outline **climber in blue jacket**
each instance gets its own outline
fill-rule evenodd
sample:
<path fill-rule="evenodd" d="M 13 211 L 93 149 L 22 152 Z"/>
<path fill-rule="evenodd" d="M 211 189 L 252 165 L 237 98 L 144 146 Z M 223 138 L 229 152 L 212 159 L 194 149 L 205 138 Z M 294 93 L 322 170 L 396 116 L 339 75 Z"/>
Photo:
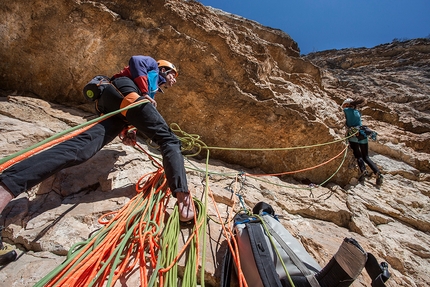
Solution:
<path fill-rule="evenodd" d="M 348 98 L 342 104 L 342 108 L 345 115 L 346 120 L 346 124 L 348 131 L 349 136 L 354 134 L 354 136 L 348 138 L 349 144 L 357 161 L 358 166 L 360 171 L 359 181 L 364 181 L 368 174 L 365 164 L 366 162 L 376 176 L 376 185 L 378 186 L 382 185 L 383 181 L 383 177 L 380 171 L 374 162 L 369 158 L 368 151 L 368 135 L 366 130 L 367 128 L 362 125 L 361 114 L 357 107 L 357 106 L 365 103 L 365 98 L 359 98 L 355 100 Z M 374 132 L 369 134 L 375 135 Z"/>

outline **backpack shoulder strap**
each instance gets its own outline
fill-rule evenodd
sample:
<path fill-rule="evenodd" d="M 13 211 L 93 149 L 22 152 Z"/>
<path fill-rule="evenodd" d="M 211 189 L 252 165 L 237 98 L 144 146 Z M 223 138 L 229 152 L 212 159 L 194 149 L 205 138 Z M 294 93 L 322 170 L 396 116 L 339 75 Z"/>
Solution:
<path fill-rule="evenodd" d="M 262 281 L 265 287 L 282 287 L 282 285 L 278 275 L 271 255 L 265 239 L 265 236 L 261 227 L 261 223 L 259 220 L 251 222 L 245 224 L 248 232 L 251 248 L 253 252 L 256 265 Z"/>
<path fill-rule="evenodd" d="M 224 256 L 222 263 L 221 270 L 220 287 L 227 287 L 231 286 L 232 271 L 234 267 L 232 266 L 234 265 L 232 252 L 231 251 L 229 247 L 227 246 L 225 255 Z"/>

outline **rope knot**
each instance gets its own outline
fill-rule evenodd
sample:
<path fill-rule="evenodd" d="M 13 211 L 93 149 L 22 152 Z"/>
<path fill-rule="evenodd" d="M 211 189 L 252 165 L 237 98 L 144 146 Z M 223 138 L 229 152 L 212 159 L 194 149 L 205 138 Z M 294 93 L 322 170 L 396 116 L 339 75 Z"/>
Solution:
<path fill-rule="evenodd" d="M 199 154 L 203 148 L 207 149 L 207 145 L 201 140 L 200 141 L 200 136 L 196 134 L 189 134 L 184 131 L 180 128 L 178 124 L 174 123 L 172 123 L 170 127 L 172 131 L 176 133 L 181 142 L 182 146 L 181 149 L 183 153 L 187 156 L 195 156 Z"/>

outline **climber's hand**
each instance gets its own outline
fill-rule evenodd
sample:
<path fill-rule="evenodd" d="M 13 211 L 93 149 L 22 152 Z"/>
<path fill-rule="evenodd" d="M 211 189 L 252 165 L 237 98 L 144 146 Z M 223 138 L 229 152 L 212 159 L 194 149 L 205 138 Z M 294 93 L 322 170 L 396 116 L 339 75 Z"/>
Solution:
<path fill-rule="evenodd" d="M 137 136 L 136 135 L 136 130 L 135 128 L 131 129 L 126 128 L 122 130 L 119 136 L 123 143 L 124 144 L 130 146 L 134 146 L 136 143 Z"/>

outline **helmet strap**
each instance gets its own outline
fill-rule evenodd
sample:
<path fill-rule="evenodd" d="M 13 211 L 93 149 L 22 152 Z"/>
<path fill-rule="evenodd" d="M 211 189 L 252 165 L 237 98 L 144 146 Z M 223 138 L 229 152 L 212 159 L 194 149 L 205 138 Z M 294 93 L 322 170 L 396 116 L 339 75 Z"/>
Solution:
<path fill-rule="evenodd" d="M 162 67 L 160 73 L 165 79 L 169 73 L 171 70 L 172 69 L 167 69 L 164 67 Z M 164 69 L 164 73 L 163 71 Z"/>
<path fill-rule="evenodd" d="M 167 69 L 164 67 L 160 69 L 164 69 L 164 72 L 160 72 L 161 75 L 165 78 L 167 78 L 167 76 L 171 71 L 172 73 L 173 69 Z"/>

